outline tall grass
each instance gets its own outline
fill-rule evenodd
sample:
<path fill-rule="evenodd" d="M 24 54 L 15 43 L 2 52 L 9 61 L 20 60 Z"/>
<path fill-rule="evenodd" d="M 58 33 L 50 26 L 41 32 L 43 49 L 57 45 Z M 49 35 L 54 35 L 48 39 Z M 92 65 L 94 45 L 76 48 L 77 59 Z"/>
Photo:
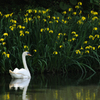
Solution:
<path fill-rule="evenodd" d="M 20 68 L 23 66 L 22 63 L 21 55 L 23 51 L 28 51 L 34 56 L 32 57 L 27 59 L 28 66 L 32 73 L 35 72 L 41 72 L 39 73 L 48 72 L 54 72 L 52 73 L 59 72 L 64 72 L 62 73 L 68 72 L 68 68 L 71 67 L 73 71 L 74 66 L 77 70 L 79 70 L 83 73 L 87 73 L 87 70 L 92 70 L 90 71 L 96 72 L 93 70 L 97 68 L 96 67 L 91 65 L 95 65 L 99 66 L 100 62 L 99 61 L 99 57 L 100 51 L 99 53 L 100 45 L 100 37 L 99 33 L 100 31 L 99 27 L 100 25 L 98 16 L 98 12 L 92 11 L 90 13 L 87 17 L 83 16 L 80 3 L 77 4 L 80 4 L 75 7 L 75 11 L 71 8 L 68 9 L 68 11 L 63 11 L 62 14 L 55 12 L 54 14 L 48 9 L 41 8 L 41 9 L 35 8 L 37 9 L 29 9 L 24 13 L 20 10 L 17 16 L 14 12 L 9 14 L 2 14 L 2 11 L 0 14 L 0 55 L 1 53 L 0 59 L 1 57 L 0 64 L 0 72 L 3 73 L 8 72 L 9 69 L 13 69 L 16 67 Z"/>

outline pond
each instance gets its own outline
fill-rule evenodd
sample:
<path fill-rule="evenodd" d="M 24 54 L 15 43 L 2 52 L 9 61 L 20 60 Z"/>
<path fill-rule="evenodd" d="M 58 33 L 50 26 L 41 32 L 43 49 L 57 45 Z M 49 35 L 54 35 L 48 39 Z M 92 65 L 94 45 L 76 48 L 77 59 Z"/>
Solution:
<path fill-rule="evenodd" d="M 78 75 L 74 73 L 75 74 L 70 74 L 72 73 L 64 75 L 63 74 L 55 75 L 56 74 L 38 75 L 32 75 L 32 78 L 30 79 L 11 79 L 10 75 L 5 75 L 7 76 L 0 75 L 0 100 L 100 100 L 100 74 L 98 73 L 90 77 L 88 76 L 90 75 L 85 76 L 85 78 Z"/>

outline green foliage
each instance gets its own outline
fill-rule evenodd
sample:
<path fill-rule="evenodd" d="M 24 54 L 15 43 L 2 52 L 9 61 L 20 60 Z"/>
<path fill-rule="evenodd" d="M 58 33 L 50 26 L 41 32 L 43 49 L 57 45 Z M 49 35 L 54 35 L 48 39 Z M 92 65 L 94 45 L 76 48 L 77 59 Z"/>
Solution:
<path fill-rule="evenodd" d="M 94 11 L 91 11 L 88 16 L 88 17 L 83 16 L 81 7 L 83 3 L 79 2 L 78 3 L 75 7 L 75 9 L 70 8 L 66 9 L 67 11 L 68 12 L 64 11 L 61 13 L 57 12 L 57 10 L 54 14 L 50 9 L 46 9 L 42 8 L 41 9 L 37 8 L 34 9 L 30 8 L 25 11 L 20 10 L 16 16 L 15 12 L 8 14 L 4 14 L 0 11 L 0 19 L 1 17 L 0 24 L 1 33 L 0 36 L 0 49 L 1 59 L 0 63 L 1 67 L 0 69 L 2 74 L 6 72 L 10 69 L 14 69 L 16 67 L 20 68 L 24 65 L 22 65 L 22 60 L 21 55 L 23 51 L 30 51 L 30 53 L 34 56 L 30 58 L 28 56 L 27 60 L 28 66 L 32 73 L 35 72 L 43 73 L 44 72 L 54 72 L 52 73 L 59 72 L 64 72 L 62 73 L 68 72 L 68 68 L 71 67 L 73 71 L 75 67 L 79 72 L 81 69 L 82 75 L 85 71 L 86 74 L 89 69 L 94 72 L 96 71 L 93 70 L 97 68 L 94 66 L 92 66 L 94 61 L 98 66 L 100 63 L 99 58 L 100 58 L 99 54 L 100 54 L 99 50 L 100 48 L 100 37 L 99 33 L 100 31 L 99 27 L 100 25 L 99 21 L 98 12 Z"/>

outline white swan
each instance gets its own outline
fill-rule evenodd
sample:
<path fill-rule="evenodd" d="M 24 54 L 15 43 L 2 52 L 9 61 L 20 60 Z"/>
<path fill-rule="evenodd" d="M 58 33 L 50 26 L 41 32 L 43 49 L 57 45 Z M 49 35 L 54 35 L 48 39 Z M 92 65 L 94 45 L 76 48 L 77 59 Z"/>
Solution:
<path fill-rule="evenodd" d="M 30 53 L 25 51 L 25 52 L 22 53 L 22 59 L 24 67 L 24 68 L 19 69 L 17 68 L 14 69 L 14 71 L 9 70 L 9 72 L 12 78 L 31 78 L 31 76 L 29 70 L 27 66 L 26 60 L 26 56 L 32 56 Z"/>

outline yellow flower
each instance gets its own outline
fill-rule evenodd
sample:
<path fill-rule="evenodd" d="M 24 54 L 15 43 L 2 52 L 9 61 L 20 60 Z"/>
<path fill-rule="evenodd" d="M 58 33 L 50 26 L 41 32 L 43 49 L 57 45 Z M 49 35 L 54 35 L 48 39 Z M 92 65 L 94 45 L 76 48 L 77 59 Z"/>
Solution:
<path fill-rule="evenodd" d="M 55 20 L 56 23 L 58 23 L 58 20 Z"/>
<path fill-rule="evenodd" d="M 98 15 L 98 12 L 94 12 L 93 15 Z"/>
<path fill-rule="evenodd" d="M 95 50 L 95 47 L 94 47 L 91 49 Z"/>
<path fill-rule="evenodd" d="M 26 34 L 29 34 L 29 31 L 25 31 Z"/>
<path fill-rule="evenodd" d="M 51 21 L 49 21 L 49 23 L 54 23 Z"/>
<path fill-rule="evenodd" d="M 95 27 L 94 26 L 93 30 L 97 30 L 99 28 Z"/>
<path fill-rule="evenodd" d="M 47 31 L 49 31 L 49 28 L 47 28 Z"/>
<path fill-rule="evenodd" d="M 70 16 L 66 19 L 72 19 Z"/>
<path fill-rule="evenodd" d="M 64 11 L 63 10 L 62 14 L 66 14 L 68 12 Z"/>
<path fill-rule="evenodd" d="M 78 37 L 78 34 L 73 35 L 76 37 Z"/>
<path fill-rule="evenodd" d="M 6 53 L 7 52 L 3 52 L 2 55 L 5 55 Z"/>
<path fill-rule="evenodd" d="M 11 57 L 10 56 L 10 54 L 6 54 L 7 58 Z"/>
<path fill-rule="evenodd" d="M 5 33 L 2 35 L 7 36 L 8 36 L 8 33 Z"/>
<path fill-rule="evenodd" d="M 23 26 L 19 25 L 16 27 L 21 29 L 22 27 Z"/>
<path fill-rule="evenodd" d="M 53 54 L 57 55 L 59 53 L 56 51 L 54 51 Z"/>
<path fill-rule="evenodd" d="M 50 9 L 46 9 L 46 12 L 50 11 Z"/>
<path fill-rule="evenodd" d="M 42 9 L 42 13 L 45 14 L 46 12 L 47 11 L 43 11 Z"/>
<path fill-rule="evenodd" d="M 88 42 L 89 41 L 84 41 L 84 44 L 87 44 Z"/>
<path fill-rule="evenodd" d="M 69 12 L 72 11 L 72 8 L 69 8 L 68 10 Z"/>
<path fill-rule="evenodd" d="M 89 53 L 89 50 L 86 50 L 85 53 Z"/>
<path fill-rule="evenodd" d="M 54 16 L 51 18 L 56 19 L 56 17 Z"/>
<path fill-rule="evenodd" d="M 64 19 L 62 19 L 62 22 L 64 22 Z"/>
<path fill-rule="evenodd" d="M 78 13 L 74 12 L 73 11 L 73 15 L 76 15 Z"/>
<path fill-rule="evenodd" d="M 22 26 L 22 29 L 25 29 L 25 26 Z"/>
<path fill-rule="evenodd" d="M 36 17 L 40 19 L 40 16 L 39 15 Z"/>
<path fill-rule="evenodd" d="M 31 13 L 32 11 L 32 9 L 27 10 L 28 13 Z"/>
<path fill-rule="evenodd" d="M 53 30 L 50 30 L 49 33 L 53 33 Z"/>
<path fill-rule="evenodd" d="M 20 30 L 19 33 L 23 33 L 23 30 Z"/>
<path fill-rule="evenodd" d="M 15 20 L 13 20 L 13 23 L 17 23 L 17 21 Z"/>
<path fill-rule="evenodd" d="M 62 33 L 59 33 L 58 36 L 63 35 Z"/>
<path fill-rule="evenodd" d="M 24 45 L 24 48 L 28 48 L 28 46 L 26 45 Z"/>
<path fill-rule="evenodd" d="M 44 22 L 46 22 L 46 19 L 43 19 Z"/>
<path fill-rule="evenodd" d="M 78 2 L 78 5 L 82 5 L 82 2 Z"/>
<path fill-rule="evenodd" d="M 72 38 L 73 41 L 77 39 L 76 38 Z"/>
<path fill-rule="evenodd" d="M 62 48 L 63 46 L 64 45 L 60 45 L 59 48 Z"/>
<path fill-rule="evenodd" d="M 98 45 L 98 50 L 100 47 L 100 45 Z"/>
<path fill-rule="evenodd" d="M 96 34 L 95 37 L 99 38 L 99 34 Z"/>
<path fill-rule="evenodd" d="M 64 23 L 68 23 L 69 22 L 65 20 Z"/>
<path fill-rule="evenodd" d="M 24 36 L 24 33 L 20 33 L 20 36 Z"/>
<path fill-rule="evenodd" d="M 56 18 L 59 19 L 59 17 Z"/>
<path fill-rule="evenodd" d="M 67 36 L 66 32 L 65 34 L 64 32 L 64 36 Z"/>
<path fill-rule="evenodd" d="M 40 10 L 37 12 L 41 13 L 41 10 Z"/>
<path fill-rule="evenodd" d="M 82 52 L 79 50 L 74 51 L 77 53 L 75 54 L 80 54 Z"/>
<path fill-rule="evenodd" d="M 77 5 L 76 4 L 75 8 L 79 9 L 79 6 Z"/>
<path fill-rule="evenodd" d="M 96 16 L 92 18 L 93 21 L 97 19 L 98 21 L 98 17 Z"/>
<path fill-rule="evenodd" d="M 92 34 L 91 36 L 90 34 L 89 38 L 93 38 Z"/>
<path fill-rule="evenodd" d="M 90 49 L 90 47 L 88 46 L 86 46 L 85 49 Z"/>
<path fill-rule="evenodd" d="M 4 38 L 1 38 L 0 41 L 4 41 Z"/>
<path fill-rule="evenodd" d="M 33 18 L 28 18 L 29 21 L 33 20 L 31 19 Z"/>
<path fill-rule="evenodd" d="M 44 29 L 41 29 L 40 32 L 43 32 Z"/>
<path fill-rule="evenodd" d="M 36 13 L 37 13 L 37 10 L 32 10 Z"/>
<path fill-rule="evenodd" d="M 87 19 L 83 16 L 82 19 L 83 21 Z"/>
<path fill-rule="evenodd" d="M 47 16 L 47 18 L 50 18 L 50 16 Z"/>
<path fill-rule="evenodd" d="M 82 45 L 80 49 L 83 50 L 83 49 Z"/>
<path fill-rule="evenodd" d="M 25 17 L 28 16 L 28 12 L 27 14 L 26 12 Z"/>
<path fill-rule="evenodd" d="M 72 31 L 71 34 L 76 34 L 76 32 L 74 31 Z"/>
<path fill-rule="evenodd" d="M 82 14 L 82 10 L 80 10 L 79 15 Z"/>
<path fill-rule="evenodd" d="M 4 45 L 7 43 L 5 42 L 1 43 Z"/>
<path fill-rule="evenodd" d="M 37 50 L 35 49 L 32 51 L 37 52 Z"/>
<path fill-rule="evenodd" d="M 83 24 L 82 20 L 78 20 L 77 24 Z"/>

